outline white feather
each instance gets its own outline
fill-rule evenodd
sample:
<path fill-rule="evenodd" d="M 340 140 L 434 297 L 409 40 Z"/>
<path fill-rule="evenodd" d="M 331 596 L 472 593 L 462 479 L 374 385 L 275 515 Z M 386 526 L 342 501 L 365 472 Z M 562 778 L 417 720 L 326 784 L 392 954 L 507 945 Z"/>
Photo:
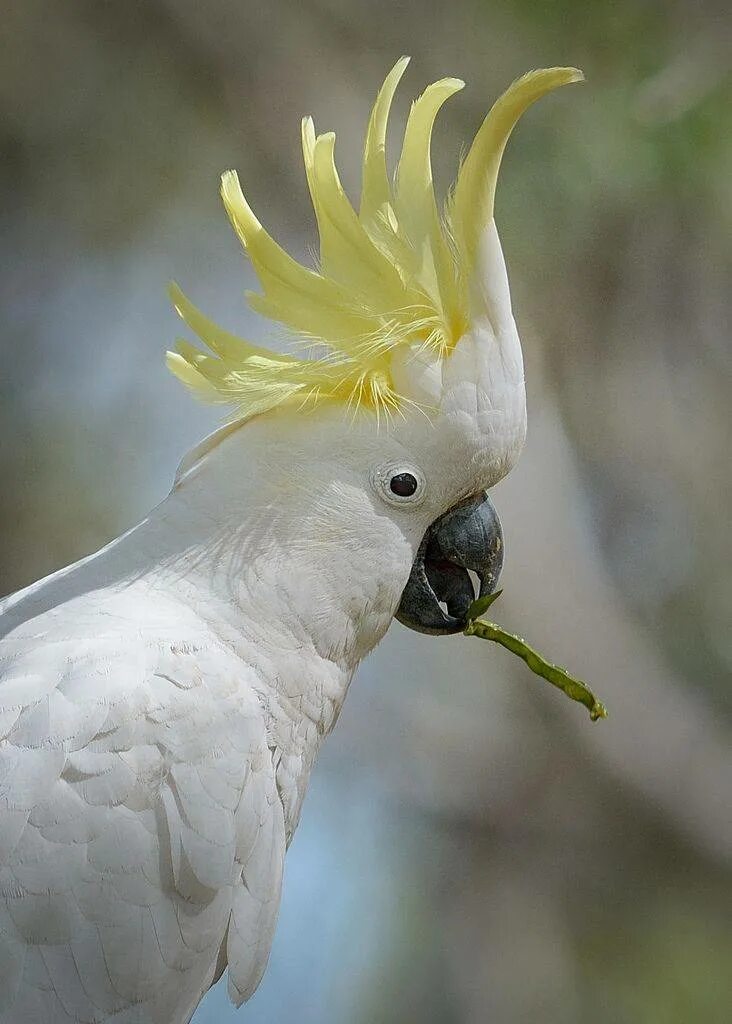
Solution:
<path fill-rule="evenodd" d="M 523 435 L 523 381 L 503 319 L 510 313 L 506 295 L 444 363 L 440 413 L 431 421 L 419 410 L 378 430 L 367 414 L 352 418 L 333 406 L 307 416 L 285 410 L 251 419 L 244 428 L 225 432 L 144 523 L 92 557 L 0 603 L 0 1024 L 185 1024 L 208 986 L 228 965 L 230 997 L 238 1005 L 253 993 L 265 969 L 277 917 L 285 852 L 299 819 L 308 780 L 321 743 L 335 723 L 356 666 L 383 635 L 392 619 L 421 538 L 430 523 L 461 499 L 496 482 Z M 420 466 L 428 481 L 423 502 L 410 512 L 387 505 L 372 487 L 375 467 L 395 464 Z M 425 394 L 440 383 L 425 371 Z"/>

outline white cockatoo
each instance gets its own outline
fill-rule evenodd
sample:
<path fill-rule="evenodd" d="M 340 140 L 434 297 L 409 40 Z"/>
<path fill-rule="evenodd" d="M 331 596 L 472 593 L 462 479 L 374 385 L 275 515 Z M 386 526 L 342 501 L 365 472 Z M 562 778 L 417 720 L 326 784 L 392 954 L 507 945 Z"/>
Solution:
<path fill-rule="evenodd" d="M 312 346 L 303 358 L 258 348 L 216 326 L 174 288 L 176 310 L 209 349 L 209 355 L 185 341 L 168 357 L 170 368 L 194 393 L 233 406 L 231 420 L 184 459 L 171 493 L 141 524 L 97 553 L 3 600 L 0 616 L 0 1024 L 185 1024 L 210 986 L 227 970 L 229 996 L 238 1006 L 253 993 L 266 965 L 278 911 L 285 851 L 296 827 L 314 758 L 337 718 L 355 668 L 383 636 L 394 616 L 425 633 L 457 632 L 474 597 L 472 570 L 484 595 L 494 588 L 502 560 L 500 525 L 486 492 L 512 468 L 524 443 L 526 418 L 522 359 L 493 212 L 496 179 L 504 146 L 519 116 L 535 99 L 582 74 L 566 68 L 535 71 L 516 81 L 491 109 L 464 161 L 442 215 L 437 210 L 430 166 L 430 135 L 438 109 L 463 83 L 450 78 L 431 85 L 411 107 L 393 187 L 385 169 L 385 134 L 390 101 L 407 62 L 402 58 L 389 74 L 376 100 L 366 135 L 360 210 L 352 209 L 334 168 L 334 134 L 316 135 L 311 118 L 303 121 L 303 156 L 320 236 L 319 267 L 307 270 L 288 256 L 256 220 L 232 171 L 223 176 L 222 200 L 262 285 L 250 303 Z"/>

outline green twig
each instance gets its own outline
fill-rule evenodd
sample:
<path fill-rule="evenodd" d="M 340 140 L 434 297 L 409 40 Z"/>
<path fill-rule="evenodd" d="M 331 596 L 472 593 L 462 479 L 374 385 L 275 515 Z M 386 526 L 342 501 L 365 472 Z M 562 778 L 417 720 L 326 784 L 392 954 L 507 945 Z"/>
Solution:
<path fill-rule="evenodd" d="M 467 636 L 475 635 L 483 639 L 494 641 L 520 657 L 533 672 L 564 692 L 570 698 L 583 704 L 588 710 L 592 721 L 607 717 L 607 710 L 584 682 L 569 675 L 566 670 L 548 662 L 532 648 L 520 637 L 507 632 L 495 623 L 479 618 L 500 595 L 500 591 L 494 594 L 476 600 L 467 612 L 468 624 L 463 632 Z"/>

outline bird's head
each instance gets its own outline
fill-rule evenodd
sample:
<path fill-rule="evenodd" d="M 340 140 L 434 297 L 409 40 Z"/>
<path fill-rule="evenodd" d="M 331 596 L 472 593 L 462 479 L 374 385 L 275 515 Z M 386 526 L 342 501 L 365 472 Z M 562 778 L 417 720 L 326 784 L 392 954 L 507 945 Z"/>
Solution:
<path fill-rule="evenodd" d="M 357 212 L 344 193 L 334 165 L 334 134 L 316 135 L 311 118 L 304 119 L 302 135 L 305 168 L 321 239 L 317 269 L 300 266 L 267 234 L 245 200 L 234 171 L 222 176 L 224 206 L 257 274 L 263 291 L 248 296 L 254 309 L 286 327 L 310 349 L 302 358 L 256 347 L 213 324 L 175 287 L 172 295 L 179 314 L 210 351 L 206 353 L 183 340 L 168 357 L 169 368 L 201 398 L 235 406 L 231 421 L 184 462 L 179 478 L 185 480 L 204 451 L 217 458 L 227 448 L 226 474 L 237 475 L 232 437 L 248 451 L 247 473 L 256 475 L 263 506 L 278 523 L 284 520 L 312 578 L 320 571 L 342 578 L 348 598 L 379 608 L 385 621 L 394 616 L 423 633 L 450 633 L 462 629 L 470 602 L 495 588 L 504 556 L 500 523 L 487 492 L 514 466 L 525 440 L 526 416 L 522 353 L 512 313 L 506 269 L 493 217 L 495 187 L 503 150 L 516 121 L 532 102 L 555 87 L 583 78 L 575 68 L 534 71 L 515 82 L 493 106 L 480 128 L 442 212 L 435 201 L 430 160 L 431 128 L 441 104 L 464 84 L 450 78 L 429 86 L 411 108 L 393 186 L 386 171 L 385 142 L 388 110 L 408 60 L 402 57 L 385 80 L 372 111 L 365 142 L 361 204 Z"/>

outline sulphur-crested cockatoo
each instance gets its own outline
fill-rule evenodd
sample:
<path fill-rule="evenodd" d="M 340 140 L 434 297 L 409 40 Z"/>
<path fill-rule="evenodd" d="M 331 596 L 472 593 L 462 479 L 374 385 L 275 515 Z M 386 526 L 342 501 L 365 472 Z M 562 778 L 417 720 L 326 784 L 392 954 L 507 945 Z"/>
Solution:
<path fill-rule="evenodd" d="M 233 406 L 231 420 L 184 459 L 171 493 L 139 526 L 93 555 L 6 599 L 0 609 L 0 1024 L 186 1024 L 206 990 L 227 970 L 229 997 L 239 1005 L 253 993 L 264 971 L 277 917 L 284 860 L 320 744 L 334 725 L 356 666 L 381 639 L 393 618 L 429 634 L 459 631 L 473 597 L 472 569 L 484 594 L 494 589 L 502 559 L 501 528 L 486 492 L 513 467 L 525 439 L 523 363 L 492 209 L 497 173 L 507 138 L 524 109 L 550 89 L 582 78 L 574 69 L 538 70 L 516 81 L 488 112 L 441 215 L 435 202 L 429 158 L 432 123 L 442 103 L 463 85 L 452 78 L 432 84 L 411 107 L 393 187 L 386 173 L 385 136 L 390 101 L 407 62 L 402 58 L 389 74 L 376 100 L 366 135 L 360 210 L 351 208 L 333 164 L 334 135 L 316 135 L 311 118 L 302 123 L 304 162 L 320 235 L 319 267 L 306 270 L 285 253 L 255 218 L 232 171 L 223 175 L 222 199 L 262 286 L 250 304 L 313 346 L 310 354 L 282 355 L 252 345 L 213 324 L 174 288 L 176 310 L 209 350 L 207 354 L 183 340 L 168 357 L 170 369 L 197 395 Z"/>

